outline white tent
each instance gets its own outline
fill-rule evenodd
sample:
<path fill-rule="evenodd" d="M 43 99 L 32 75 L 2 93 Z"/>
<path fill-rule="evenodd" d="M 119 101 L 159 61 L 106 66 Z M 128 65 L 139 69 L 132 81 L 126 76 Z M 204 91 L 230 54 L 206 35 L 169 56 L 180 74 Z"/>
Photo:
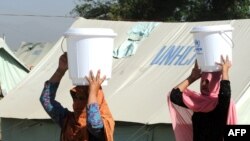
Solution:
<path fill-rule="evenodd" d="M 202 22 L 179 23 L 161 23 L 142 41 L 137 44 L 139 46 L 135 55 L 130 57 L 119 59 L 114 59 L 113 64 L 112 77 L 107 86 L 103 87 L 105 95 L 112 113 L 116 121 L 115 140 L 122 141 L 133 141 L 153 140 L 157 141 L 168 140 L 174 140 L 171 128 L 171 123 L 166 97 L 169 91 L 190 74 L 195 59 L 193 38 L 190 32 L 193 26 L 204 25 L 230 24 L 234 27 L 233 36 L 234 45 L 233 52 L 233 66 L 230 72 L 230 77 L 232 88 L 232 98 L 236 101 L 237 105 L 239 123 L 250 124 L 250 118 L 244 118 L 250 116 L 250 113 L 244 108 L 250 105 L 246 102 L 250 95 L 248 91 L 250 79 L 250 73 L 248 41 L 250 40 L 250 20 L 237 20 Z M 59 136 L 59 128 L 49 120 L 49 116 L 45 112 L 40 103 L 39 98 L 45 81 L 49 79 L 56 69 L 58 65 L 58 58 L 62 54 L 61 47 L 62 37 L 28 76 L 16 89 L 12 90 L 8 96 L 0 102 L 0 115 L 3 119 L 2 126 L 3 139 L 11 141 L 16 139 L 30 141 L 35 139 L 36 141 L 45 140 L 58 140 Z M 108 21 L 98 20 L 88 20 L 79 18 L 71 27 L 93 27 L 112 28 L 118 35 L 115 39 L 115 47 L 120 46 L 127 38 L 127 32 L 139 22 Z M 56 99 L 71 110 L 72 101 L 68 90 L 73 86 L 67 73 L 62 80 L 58 90 Z M 198 83 L 195 83 L 192 88 L 198 91 Z"/>
<path fill-rule="evenodd" d="M 22 42 L 20 46 L 16 52 L 15 53 L 16 56 L 25 63 L 25 65 L 29 67 L 31 69 L 39 63 L 42 59 L 49 51 L 54 45 L 54 43 L 47 42 L 45 43 L 39 42 L 35 43 L 27 42 Z"/>

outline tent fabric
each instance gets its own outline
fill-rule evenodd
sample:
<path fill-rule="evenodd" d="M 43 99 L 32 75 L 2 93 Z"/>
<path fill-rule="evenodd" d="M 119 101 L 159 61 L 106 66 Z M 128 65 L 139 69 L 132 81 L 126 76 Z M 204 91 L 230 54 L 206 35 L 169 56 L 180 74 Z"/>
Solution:
<path fill-rule="evenodd" d="M 59 141 L 60 139 L 60 127 L 55 124 L 52 120 L 37 120 L 17 119 L 3 118 L 2 121 L 2 140 L 5 141 Z M 135 123 L 116 122 L 114 138 L 115 141 L 171 141 L 175 141 L 171 125 L 167 124 L 159 124 L 147 125 Z"/>
<path fill-rule="evenodd" d="M 238 115 L 243 115 L 241 116 L 236 117 L 238 118 L 238 124 L 250 124 L 250 120 L 249 122 L 250 116 L 249 110 L 250 106 L 249 102 L 250 100 L 250 88 L 248 83 L 248 87 L 247 87 L 245 92 L 244 90 L 244 95 L 242 95 L 242 96 L 238 101 L 236 107 Z"/>
<path fill-rule="evenodd" d="M 136 54 L 130 57 L 119 59 L 113 59 L 113 63 L 112 76 L 107 85 L 103 87 L 106 99 L 108 103 L 113 116 L 116 121 L 133 122 L 146 124 L 165 123 L 171 123 L 168 107 L 166 100 L 166 96 L 172 89 L 178 83 L 185 79 L 190 73 L 195 60 L 193 37 L 190 32 L 193 27 L 199 25 L 207 25 L 230 24 L 234 27 L 233 36 L 234 45 L 233 52 L 233 65 L 230 71 L 230 76 L 233 100 L 237 103 L 242 102 L 241 106 L 237 106 L 237 109 L 244 109 L 243 105 L 248 104 L 247 101 L 243 101 L 242 98 L 250 95 L 248 90 L 250 79 L 250 75 L 249 57 L 250 48 L 248 46 L 250 38 L 250 18 L 243 20 L 212 21 L 206 22 L 166 23 L 160 23 L 149 36 L 140 43 Z M 43 59 L 15 89 L 11 91 L 9 95 L 0 101 L 0 116 L 6 118 L 33 119 L 48 119 L 49 117 L 43 109 L 39 102 L 39 98 L 45 81 L 51 77 L 58 65 L 58 57 L 62 54 L 61 47 L 62 37 L 48 53 Z M 97 28 L 112 28 L 118 35 L 115 39 L 114 48 L 119 46 L 128 38 L 126 33 L 139 22 L 110 21 L 100 20 L 90 20 L 79 18 L 73 23 L 72 27 Z M 56 99 L 69 109 L 72 109 L 72 101 L 69 94 L 69 89 L 73 86 L 67 72 L 62 80 L 58 90 Z M 240 123 L 250 123 L 250 118 L 246 119 L 240 117 L 249 116 L 250 112 L 246 111 L 237 116 Z M 199 90 L 199 83 L 194 83 L 190 88 L 197 91 Z"/>
<path fill-rule="evenodd" d="M 115 58 L 119 58 L 128 57 L 135 54 L 137 50 L 139 42 L 143 40 L 145 38 L 149 36 L 150 32 L 152 32 L 153 29 L 161 23 L 153 22 L 139 22 L 139 23 L 132 27 L 132 29 L 128 31 L 128 39 L 123 42 L 122 45 L 114 49 L 113 53 L 113 57 Z"/>
<path fill-rule="evenodd" d="M 29 69 L 30 69 L 37 65 L 42 59 L 49 51 L 54 45 L 54 43 L 47 42 L 45 43 L 39 42 L 35 43 L 27 42 L 22 42 L 20 46 L 16 52 L 15 53 L 15 54 L 25 65 L 29 67 Z"/>
<path fill-rule="evenodd" d="M 5 42 L 1 37 L 0 39 L 0 84 L 2 92 L 5 95 L 13 88 L 27 75 L 29 71 L 21 62 L 12 52 L 9 48 Z"/>

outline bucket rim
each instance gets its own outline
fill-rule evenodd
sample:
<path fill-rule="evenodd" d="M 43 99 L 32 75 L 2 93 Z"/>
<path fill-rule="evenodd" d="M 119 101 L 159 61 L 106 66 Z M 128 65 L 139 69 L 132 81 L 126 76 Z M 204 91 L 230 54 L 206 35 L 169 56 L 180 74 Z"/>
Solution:
<path fill-rule="evenodd" d="M 69 28 L 64 34 L 65 37 L 74 36 L 87 36 L 91 37 L 96 36 L 111 37 L 114 37 L 118 35 L 110 28 Z"/>
<path fill-rule="evenodd" d="M 219 25 L 203 26 L 194 26 L 190 32 L 190 33 L 205 32 L 222 32 L 231 31 L 235 29 L 229 24 L 225 24 L 227 25 Z"/>

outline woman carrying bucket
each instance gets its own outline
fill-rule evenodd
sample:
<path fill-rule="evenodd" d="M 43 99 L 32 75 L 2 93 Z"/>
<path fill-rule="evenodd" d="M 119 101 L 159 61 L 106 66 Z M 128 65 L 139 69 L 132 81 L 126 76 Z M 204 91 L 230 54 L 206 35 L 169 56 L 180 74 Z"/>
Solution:
<path fill-rule="evenodd" d="M 95 77 L 91 71 L 90 74 L 86 79 L 89 81 L 89 86 L 78 85 L 69 91 L 71 95 L 73 100 L 73 112 L 63 107 L 59 102 L 55 100 L 56 94 L 59 84 L 61 80 L 68 68 L 67 54 L 65 53 L 59 58 L 59 65 L 57 69 L 50 79 L 46 82 L 40 98 L 41 103 L 45 110 L 48 114 L 61 128 L 61 134 L 60 141 L 113 141 L 114 125 L 114 121 L 112 115 L 106 102 L 104 96 L 101 86 L 102 82 L 104 81 L 105 77 L 100 78 L 100 70 Z"/>
<path fill-rule="evenodd" d="M 196 61 L 195 65 L 189 77 L 183 81 L 172 90 L 168 98 L 168 102 L 171 116 L 173 129 L 175 134 L 176 141 L 223 141 L 223 134 L 226 124 L 236 124 L 236 115 L 234 103 L 231 100 L 231 91 L 229 77 L 228 73 L 231 66 L 231 62 L 229 61 L 228 57 L 225 58 L 221 57 L 222 63 L 218 63 L 216 64 L 222 67 L 221 71 L 213 72 L 201 72 Z M 200 85 L 200 94 L 186 88 L 200 78 L 201 78 Z"/>

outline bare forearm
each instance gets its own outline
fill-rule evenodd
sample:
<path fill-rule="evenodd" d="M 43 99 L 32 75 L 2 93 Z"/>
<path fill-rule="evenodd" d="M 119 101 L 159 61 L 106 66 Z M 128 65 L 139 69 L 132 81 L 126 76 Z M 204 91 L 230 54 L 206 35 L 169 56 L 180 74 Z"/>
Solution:
<path fill-rule="evenodd" d="M 88 100 L 88 105 L 95 103 L 97 103 L 97 95 L 98 91 L 91 91 L 90 89 Z"/>
<path fill-rule="evenodd" d="M 175 87 L 175 88 L 179 88 L 182 93 L 189 85 L 191 85 L 195 80 L 191 77 L 189 75 L 189 77 L 180 83 L 180 84 Z"/>
<path fill-rule="evenodd" d="M 193 68 L 191 73 L 188 78 L 183 81 L 178 85 L 174 88 L 176 89 L 177 88 L 180 88 L 178 89 L 182 92 L 190 85 L 195 81 L 199 79 L 201 76 L 201 70 L 199 69 L 197 61 L 195 61 L 195 65 L 194 68 Z"/>
<path fill-rule="evenodd" d="M 55 83 L 59 83 L 64 75 L 65 73 L 65 71 L 58 68 L 49 80 L 49 82 Z"/>
<path fill-rule="evenodd" d="M 229 80 L 229 78 L 228 71 L 223 71 L 222 74 L 222 80 Z"/>
<path fill-rule="evenodd" d="M 222 67 L 222 80 L 229 80 L 229 76 L 228 73 L 231 66 L 232 65 L 230 60 L 229 59 L 227 55 L 225 60 L 222 55 L 221 57 L 221 61 L 222 59 L 221 63 L 216 63 Z"/>

